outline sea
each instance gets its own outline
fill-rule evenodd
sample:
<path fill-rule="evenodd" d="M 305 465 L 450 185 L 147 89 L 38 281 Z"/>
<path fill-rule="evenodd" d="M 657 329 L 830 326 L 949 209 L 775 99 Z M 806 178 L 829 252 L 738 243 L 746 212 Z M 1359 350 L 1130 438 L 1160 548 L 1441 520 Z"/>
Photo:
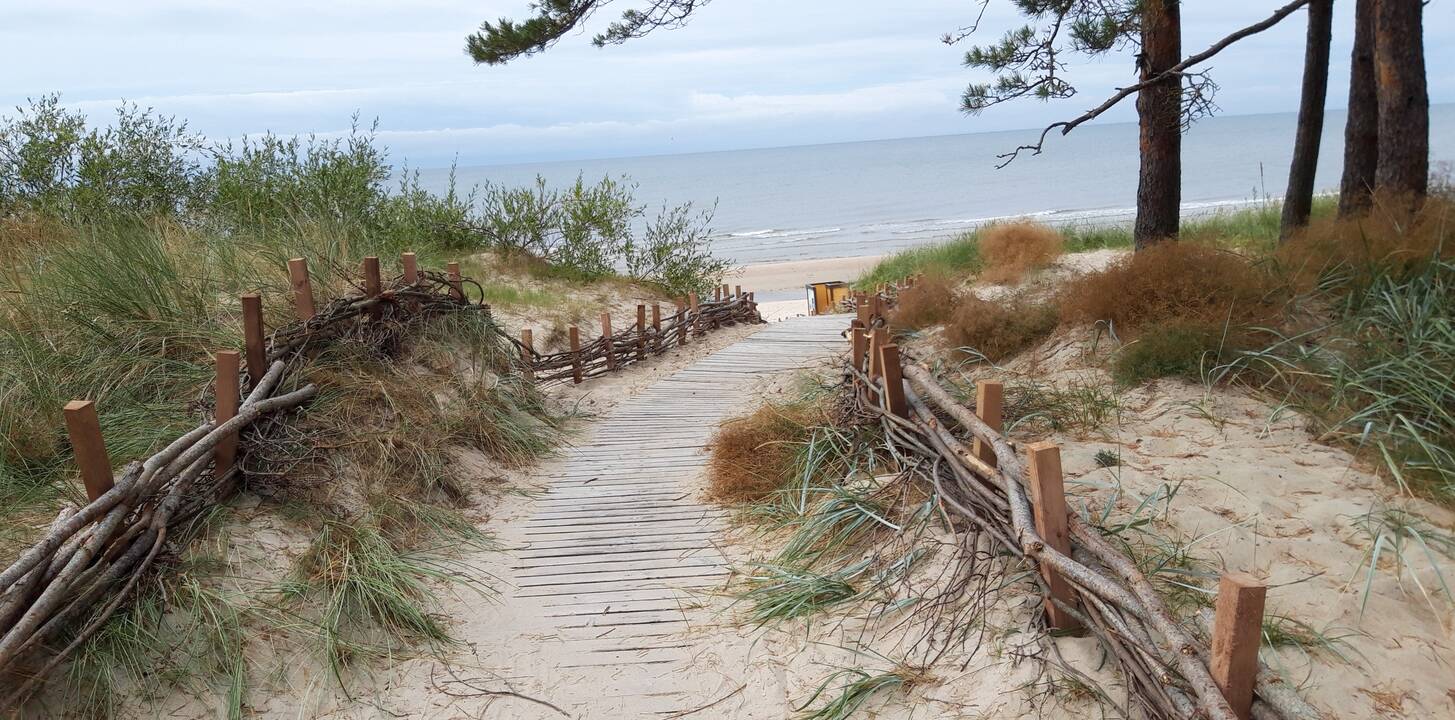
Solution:
<path fill-rule="evenodd" d="M 729 151 L 455 168 L 457 185 L 463 188 L 490 183 L 525 186 L 539 176 L 558 187 L 576 180 L 626 176 L 637 185 L 635 197 L 653 212 L 662 206 L 687 202 L 713 211 L 711 240 L 714 251 L 738 264 L 874 255 L 943 240 L 997 219 L 1028 217 L 1054 225 L 1130 224 L 1133 218 L 1137 180 L 1137 129 L 1134 122 L 1083 126 L 1066 136 L 1051 135 L 1041 155 L 1024 154 L 1002 168 L 998 156 L 1035 137 L 1036 129 Z M 1222 212 L 1282 197 L 1297 123 L 1293 113 L 1212 117 L 1195 123 L 1183 138 L 1183 216 Z M 1316 182 L 1318 191 L 1336 191 L 1341 174 L 1344 110 L 1327 113 Z M 1431 166 L 1438 168 L 1455 159 L 1455 103 L 1431 107 Z M 425 187 L 442 190 L 448 182 L 448 169 L 421 170 Z"/>

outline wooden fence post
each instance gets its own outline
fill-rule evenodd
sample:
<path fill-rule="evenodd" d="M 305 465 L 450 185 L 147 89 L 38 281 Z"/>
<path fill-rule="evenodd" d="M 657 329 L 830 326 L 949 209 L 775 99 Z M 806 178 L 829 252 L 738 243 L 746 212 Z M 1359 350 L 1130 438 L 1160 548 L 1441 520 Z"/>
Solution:
<path fill-rule="evenodd" d="M 64 405 L 64 415 L 70 441 L 72 445 L 76 462 L 80 470 L 83 483 L 89 500 L 94 501 L 111 489 L 113 485 L 111 465 L 99 424 L 99 419 L 93 402 L 86 400 L 74 400 Z"/>
<path fill-rule="evenodd" d="M 533 332 L 531 328 L 523 328 L 521 332 L 521 340 L 522 344 L 521 355 L 523 370 L 523 376 L 528 381 L 534 381 L 534 370 L 533 365 L 534 361 Z"/>
<path fill-rule="evenodd" d="M 869 375 L 871 382 L 882 376 L 882 357 L 878 349 L 888 344 L 887 331 L 882 327 L 874 327 L 870 334 L 869 349 Z"/>
<path fill-rule="evenodd" d="M 1210 668 L 1211 674 L 1236 715 L 1243 720 L 1247 720 L 1251 715 L 1251 707 L 1256 676 L 1258 671 L 1258 656 L 1261 640 L 1266 587 L 1250 576 L 1230 573 L 1222 576 L 1216 598 Z"/>
<path fill-rule="evenodd" d="M 742 299 L 743 295 L 742 286 L 740 285 L 734 285 L 734 299 Z"/>
<path fill-rule="evenodd" d="M 447 270 L 451 292 L 451 296 L 457 301 L 463 302 L 465 299 L 459 262 L 452 262 L 447 264 Z"/>
<path fill-rule="evenodd" d="M 1047 545 L 1065 555 L 1070 556 L 1068 517 L 1059 447 L 1053 443 L 1039 442 L 1028 446 L 1028 470 L 1036 531 Z M 1040 564 L 1040 571 L 1049 588 L 1049 596 L 1044 603 L 1050 626 L 1060 630 L 1074 630 L 1080 625 L 1070 614 L 1052 602 L 1052 598 L 1068 606 L 1075 606 L 1075 598 L 1071 586 L 1061 575 L 1045 564 Z"/>
<path fill-rule="evenodd" d="M 239 381 L 240 355 L 235 351 L 218 351 L 215 356 L 216 375 L 215 380 L 215 401 L 214 422 L 219 425 L 234 417 L 238 410 L 241 398 Z M 219 478 L 232 468 L 235 461 L 238 444 L 238 435 L 234 432 L 219 442 L 214 451 L 214 476 Z"/>
<path fill-rule="evenodd" d="M 601 328 L 602 336 L 605 342 L 605 353 L 606 369 L 613 372 L 617 366 L 614 350 L 614 343 L 610 315 L 607 311 L 601 314 Z"/>
<path fill-rule="evenodd" d="M 568 329 L 569 347 L 572 356 L 573 382 L 578 384 L 583 381 L 583 374 L 582 363 L 580 355 L 580 348 L 579 331 L 577 326 L 573 325 Z"/>
<path fill-rule="evenodd" d="M 401 254 L 401 260 L 403 271 L 403 279 L 407 286 L 413 286 L 418 284 L 419 278 L 416 253 L 412 252 L 405 252 Z"/>
<path fill-rule="evenodd" d="M 851 321 L 849 330 L 851 349 L 851 363 L 853 368 L 860 372 L 865 372 L 865 355 L 867 351 L 867 337 L 864 332 L 864 325 L 858 318 Z"/>
<path fill-rule="evenodd" d="M 653 303 L 652 308 L 653 348 L 653 353 L 658 355 L 661 351 L 661 310 L 660 303 Z"/>
<path fill-rule="evenodd" d="M 897 344 L 889 343 L 880 347 L 880 362 L 884 389 L 883 398 L 886 409 L 895 416 L 908 418 L 908 407 L 904 392 L 900 354 Z"/>
<path fill-rule="evenodd" d="M 703 334 L 700 311 L 699 310 L 699 300 L 697 294 L 694 292 L 689 294 L 690 312 L 692 323 L 693 334 L 699 336 Z"/>
<path fill-rule="evenodd" d="M 382 287 L 379 258 L 376 256 L 366 256 L 362 262 L 362 271 L 364 278 L 365 292 L 367 297 L 376 297 L 381 293 Z"/>
<path fill-rule="evenodd" d="M 684 303 L 676 303 L 676 317 L 678 318 L 677 331 L 678 342 L 679 346 L 684 346 L 688 345 L 688 316 L 685 309 L 688 306 Z"/>
<path fill-rule="evenodd" d="M 877 293 L 869 299 L 870 309 L 870 319 L 888 320 L 885 316 L 885 301 L 882 294 Z M 884 324 L 882 321 L 880 324 Z"/>
<path fill-rule="evenodd" d="M 241 296 L 247 369 L 251 385 L 254 388 L 266 372 L 266 354 L 262 314 L 261 295 L 250 293 Z"/>
<path fill-rule="evenodd" d="M 713 293 L 713 301 L 717 302 L 721 301 L 721 286 L 714 286 Z"/>
<path fill-rule="evenodd" d="M 861 291 L 856 291 L 854 295 L 856 314 L 857 319 L 863 327 L 868 328 L 870 325 L 870 311 L 866 294 Z"/>
<path fill-rule="evenodd" d="M 995 431 L 1002 431 L 1003 383 L 996 381 L 977 381 L 976 386 L 976 415 Z M 997 463 L 992 447 L 977 437 L 973 443 L 972 452 L 979 459 L 993 466 Z"/>
<path fill-rule="evenodd" d="M 730 286 L 724 282 L 721 287 L 722 300 L 727 301 L 731 299 L 730 292 Z"/>
<path fill-rule="evenodd" d="M 295 312 L 298 320 L 306 322 L 315 315 L 315 307 L 313 294 L 311 288 L 311 283 L 306 258 L 293 258 L 288 261 L 288 267 L 291 287 L 294 295 Z"/>
<path fill-rule="evenodd" d="M 636 347 L 636 356 L 639 361 L 645 359 L 646 345 L 646 306 L 643 304 L 638 304 L 637 309 L 636 332 L 637 330 Z"/>

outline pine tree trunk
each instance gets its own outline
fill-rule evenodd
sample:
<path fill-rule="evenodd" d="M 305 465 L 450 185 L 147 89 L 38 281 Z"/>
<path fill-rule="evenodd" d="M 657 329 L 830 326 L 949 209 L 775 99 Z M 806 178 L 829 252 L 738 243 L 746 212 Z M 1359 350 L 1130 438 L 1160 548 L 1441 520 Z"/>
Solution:
<path fill-rule="evenodd" d="M 1422 30 L 1422 0 L 1377 0 L 1375 63 L 1377 79 L 1379 149 L 1375 188 L 1418 204 L 1425 196 L 1428 186 L 1428 150 L 1429 118 Z"/>
<path fill-rule="evenodd" d="M 1139 120 L 1140 165 L 1134 238 L 1136 248 L 1140 250 L 1163 240 L 1175 239 L 1178 234 L 1181 172 L 1180 155 L 1182 130 L 1181 113 L 1181 80 L 1174 77 L 1139 91 L 1136 104 Z M 1179 0 L 1144 0 L 1142 14 L 1142 56 L 1140 62 L 1140 77 L 1144 80 L 1165 71 L 1181 61 Z"/>
<path fill-rule="evenodd" d="M 1325 100 L 1327 90 L 1332 26 L 1333 0 L 1311 0 L 1308 5 L 1308 25 L 1305 61 L 1295 142 L 1281 218 L 1280 241 L 1286 241 L 1294 230 L 1307 224 L 1311 212 L 1316 170 L 1324 124 Z"/>
<path fill-rule="evenodd" d="M 1377 85 L 1374 64 L 1375 26 L 1376 0 L 1356 0 L 1354 41 L 1352 54 L 1347 118 L 1344 136 L 1344 159 L 1338 213 L 1340 218 L 1356 216 L 1368 210 L 1375 181 L 1379 150 Z"/>

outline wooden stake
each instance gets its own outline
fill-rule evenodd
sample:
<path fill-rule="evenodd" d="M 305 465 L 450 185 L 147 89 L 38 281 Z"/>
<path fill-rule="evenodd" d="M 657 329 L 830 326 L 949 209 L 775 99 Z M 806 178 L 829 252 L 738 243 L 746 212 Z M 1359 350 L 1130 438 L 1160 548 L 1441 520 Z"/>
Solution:
<path fill-rule="evenodd" d="M 1030 483 L 1035 529 L 1047 545 L 1065 555 L 1070 555 L 1068 517 L 1059 447 L 1050 442 L 1038 442 L 1027 447 L 1029 463 L 1027 472 Z M 1075 596 L 1070 584 L 1058 573 L 1042 563 L 1040 571 L 1050 590 L 1050 595 L 1044 603 L 1050 626 L 1060 630 L 1075 630 L 1080 624 L 1063 609 L 1052 602 L 1051 597 L 1068 606 L 1075 606 Z"/>
<path fill-rule="evenodd" d="M 261 299 L 260 295 L 250 293 L 241 296 L 247 369 L 251 385 L 255 387 L 266 372 L 266 356 Z"/>
<path fill-rule="evenodd" d="M 885 302 L 882 294 L 877 293 L 871 297 L 869 302 L 870 306 L 870 316 L 871 320 L 876 319 L 881 319 L 885 318 Z"/>
<path fill-rule="evenodd" d="M 714 302 L 720 302 L 722 299 L 721 286 L 714 286 Z"/>
<path fill-rule="evenodd" d="M 380 265 L 378 256 L 366 256 L 362 262 L 362 271 L 364 278 L 365 292 L 367 297 L 376 297 L 381 293 L 382 285 L 380 274 Z"/>
<path fill-rule="evenodd" d="M 288 261 L 288 267 L 291 287 L 294 295 L 295 311 L 298 320 L 306 322 L 315 315 L 315 307 L 310 276 L 305 258 L 293 258 Z"/>
<path fill-rule="evenodd" d="M 1242 720 L 1250 718 L 1254 686 L 1258 668 L 1258 659 L 1266 594 L 1266 587 L 1251 576 L 1240 574 L 1223 574 L 1216 599 L 1210 669 L 1212 675 L 1236 715 Z"/>
<path fill-rule="evenodd" d="M 580 354 L 580 348 L 579 331 L 577 326 L 573 325 L 568 329 L 569 345 L 569 349 L 572 354 L 573 382 L 578 384 L 583 381 L 583 377 L 582 364 Z"/>
<path fill-rule="evenodd" d="M 661 310 L 660 303 L 653 303 L 652 308 L 653 347 L 653 353 L 658 355 L 661 351 Z"/>
<path fill-rule="evenodd" d="M 679 302 L 676 306 L 676 317 L 678 318 L 677 329 L 678 342 L 679 346 L 684 346 L 688 345 L 688 336 L 687 315 L 685 311 L 686 305 Z"/>
<path fill-rule="evenodd" d="M 870 311 L 866 294 L 861 291 L 856 291 L 854 295 L 857 318 L 863 327 L 868 328 L 870 325 Z"/>
<path fill-rule="evenodd" d="M 870 334 L 869 349 L 869 376 L 871 381 L 876 380 L 882 376 L 882 357 L 878 349 L 889 343 L 887 331 L 882 327 L 874 327 Z"/>
<path fill-rule="evenodd" d="M 699 309 L 699 302 L 697 293 L 689 293 L 690 310 L 692 321 L 692 329 L 694 335 L 702 335 L 703 331 L 701 325 L 701 317 Z"/>
<path fill-rule="evenodd" d="M 418 285 L 419 278 L 416 253 L 412 252 L 405 252 L 401 254 L 401 259 L 403 270 L 403 281 L 410 286 Z"/>
<path fill-rule="evenodd" d="M 94 501 L 111 489 L 113 485 L 111 465 L 99 424 L 99 419 L 93 402 L 86 400 L 73 400 L 64 407 L 65 421 L 75 457 L 89 500 Z"/>
<path fill-rule="evenodd" d="M 730 286 L 727 284 L 723 284 L 721 287 L 722 300 L 726 301 L 731 299 L 730 292 Z"/>
<path fill-rule="evenodd" d="M 901 363 L 898 345 L 891 343 L 880 346 L 880 364 L 883 377 L 884 399 L 885 408 L 893 415 L 904 418 L 908 418 L 908 408 L 904 392 Z"/>
<path fill-rule="evenodd" d="M 533 331 L 529 328 L 524 328 L 521 332 L 521 341 L 523 346 L 521 350 L 521 357 L 523 368 L 523 376 L 528 381 L 534 381 L 534 375 L 533 362 L 534 364 Z"/>
<path fill-rule="evenodd" d="M 978 381 L 976 385 L 976 415 L 998 433 L 1002 429 L 1003 384 L 997 381 Z M 973 443 L 972 452 L 979 459 L 993 466 L 997 463 L 993 449 L 977 437 Z"/>
<path fill-rule="evenodd" d="M 868 338 L 864 331 L 864 325 L 859 319 L 853 319 L 850 324 L 851 364 L 855 370 L 861 372 L 865 371 L 865 355 L 867 351 Z"/>
<path fill-rule="evenodd" d="M 610 317 L 609 313 L 603 312 L 601 315 L 601 326 L 602 336 L 605 341 L 605 355 L 606 367 L 608 371 L 612 371 L 616 370 L 617 366 L 616 358 L 614 352 L 614 343 Z"/>
<path fill-rule="evenodd" d="M 451 289 L 451 296 L 457 301 L 463 302 L 465 299 L 459 262 L 452 262 L 447 264 L 447 271 L 449 282 Z"/>
<path fill-rule="evenodd" d="M 235 416 L 239 407 L 240 399 L 240 354 L 236 351 L 218 351 L 215 356 L 216 375 L 215 380 L 215 403 L 214 420 L 219 425 Z M 234 433 L 219 442 L 214 451 L 214 476 L 219 477 L 231 469 L 235 461 L 239 437 Z"/>
<path fill-rule="evenodd" d="M 637 347 L 636 356 L 639 361 L 645 359 L 646 337 L 646 306 L 643 304 L 638 304 L 637 309 L 636 332 L 637 330 L 636 349 Z"/>

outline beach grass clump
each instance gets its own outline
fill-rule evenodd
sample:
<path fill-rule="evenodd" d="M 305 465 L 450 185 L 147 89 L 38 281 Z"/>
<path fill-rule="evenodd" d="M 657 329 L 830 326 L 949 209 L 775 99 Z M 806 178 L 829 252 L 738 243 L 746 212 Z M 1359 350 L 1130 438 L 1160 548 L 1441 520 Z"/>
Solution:
<path fill-rule="evenodd" d="M 1242 323 L 1269 322 L 1276 318 L 1284 300 L 1278 283 L 1264 267 L 1238 254 L 1191 242 L 1164 242 L 1122 258 L 1103 270 L 1082 275 L 1070 280 L 1057 296 L 1061 321 L 1080 326 L 1105 321 L 1120 335 L 1157 322 L 1174 319 Z"/>
<path fill-rule="evenodd" d="M 793 480 L 798 474 L 802 449 L 808 444 L 813 428 L 821 416 L 813 408 L 796 404 L 765 404 L 750 414 L 724 423 L 714 436 L 710 444 L 709 477 L 709 497 L 718 502 L 732 504 L 750 503 L 764 499 Z"/>
<path fill-rule="evenodd" d="M 962 296 L 945 328 L 945 338 L 948 343 L 966 353 L 989 362 L 1000 362 L 1033 345 L 1051 334 L 1058 324 L 1055 305 L 1021 296 L 1015 296 L 1004 301 L 988 301 L 973 295 Z"/>
<path fill-rule="evenodd" d="M 1012 284 L 1020 281 L 1027 273 L 1049 266 L 1064 252 L 1065 238 L 1057 229 L 1027 219 L 1009 222 L 993 224 L 982 229 L 979 234 L 980 253 L 984 264 L 980 277 L 983 281 L 999 284 Z"/>
<path fill-rule="evenodd" d="M 984 265 L 980 252 L 978 232 L 966 232 L 942 243 L 913 247 L 897 252 L 882 259 L 859 279 L 855 286 L 861 289 L 871 291 L 884 284 L 900 282 L 909 277 L 919 275 L 936 275 L 948 277 L 965 277 L 979 272 Z"/>
<path fill-rule="evenodd" d="M 901 291 L 888 319 L 889 328 L 896 333 L 910 332 L 941 324 L 951 316 L 958 301 L 955 281 L 947 276 L 936 274 L 918 278 L 914 285 Z"/>
<path fill-rule="evenodd" d="M 1131 342 L 1119 349 L 1112 362 L 1112 376 L 1123 385 L 1136 385 L 1149 380 L 1166 377 L 1177 377 L 1195 381 L 1205 377 L 1234 351 L 1244 347 L 1244 343 L 1230 342 L 1229 327 L 1196 319 L 1174 318 L 1155 322 L 1145 327 Z"/>

